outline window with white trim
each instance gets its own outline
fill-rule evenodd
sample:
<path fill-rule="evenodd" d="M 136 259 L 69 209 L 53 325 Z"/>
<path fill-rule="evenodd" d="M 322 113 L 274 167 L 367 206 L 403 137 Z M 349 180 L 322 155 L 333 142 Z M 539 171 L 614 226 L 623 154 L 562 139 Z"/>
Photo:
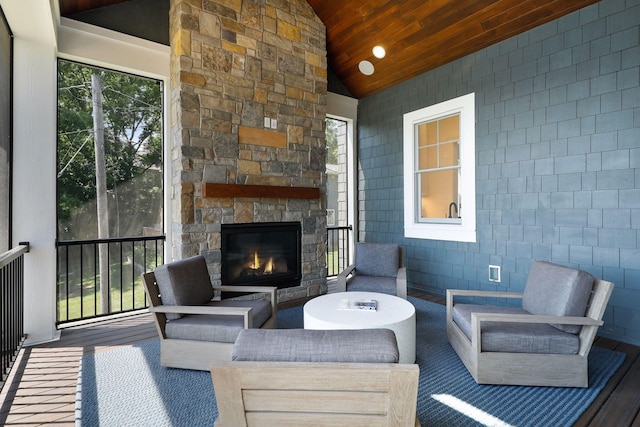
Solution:
<path fill-rule="evenodd" d="M 475 193 L 475 94 L 471 93 L 454 99 L 405 114 L 403 121 L 404 155 L 405 237 L 453 241 L 476 242 Z"/>

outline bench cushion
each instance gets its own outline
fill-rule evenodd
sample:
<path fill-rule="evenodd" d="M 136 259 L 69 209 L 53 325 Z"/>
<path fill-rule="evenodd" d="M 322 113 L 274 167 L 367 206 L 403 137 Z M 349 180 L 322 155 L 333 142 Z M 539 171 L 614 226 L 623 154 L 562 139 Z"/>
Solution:
<path fill-rule="evenodd" d="M 564 316 L 575 316 L 580 317 L 584 316 L 589 298 L 593 287 L 594 277 L 587 272 L 543 261 L 535 261 L 531 266 L 522 301 L 522 307 L 532 314 L 541 315 Z M 577 333 L 581 330 L 581 325 L 552 325 L 555 327 L 566 332 Z"/>
<path fill-rule="evenodd" d="M 210 279 L 205 259 L 199 255 L 159 266 L 154 271 L 163 305 L 204 305 L 214 297 L 214 291 Z M 167 319 L 176 319 L 182 316 L 179 314 L 167 314 Z"/>
<path fill-rule="evenodd" d="M 399 245 L 391 243 L 381 243 L 357 242 L 355 248 L 355 257 L 356 275 L 397 277 L 399 265 Z"/>
<path fill-rule="evenodd" d="M 577 335 L 560 330 L 548 324 L 534 324 L 491 322 L 482 322 L 481 327 L 481 340 L 482 344 L 481 351 L 486 352 L 537 353 L 550 354 L 578 354 L 580 342 Z M 452 313 L 453 319 L 467 337 L 471 340 L 471 313 L 526 314 L 530 314 L 525 309 L 469 304 L 455 304 Z"/>
<path fill-rule="evenodd" d="M 341 330 L 270 329 L 264 329 L 258 330 L 253 329 L 240 331 L 232 350 L 232 361 L 273 361 L 296 362 L 354 362 L 377 363 L 399 363 L 399 353 L 394 331 L 386 329 Z"/>
<path fill-rule="evenodd" d="M 234 343 L 238 335 L 244 328 L 243 316 L 211 315 L 184 315 L 180 318 L 168 321 L 165 327 L 165 331 L 167 338 L 219 342 Z M 271 302 L 264 300 L 253 300 L 249 301 L 241 300 L 224 300 L 222 301 L 213 301 L 204 305 L 213 306 L 228 307 L 233 306 L 238 307 L 252 307 L 252 319 L 254 328 L 260 328 L 272 314 Z"/>

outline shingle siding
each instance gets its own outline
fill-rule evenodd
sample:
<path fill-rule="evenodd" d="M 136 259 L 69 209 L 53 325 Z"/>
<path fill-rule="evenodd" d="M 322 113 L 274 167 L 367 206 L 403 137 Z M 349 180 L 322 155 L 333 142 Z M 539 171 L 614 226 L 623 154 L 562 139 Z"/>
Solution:
<path fill-rule="evenodd" d="M 359 101 L 358 129 L 359 189 L 359 239 L 369 241 L 394 241 L 405 247 L 409 286 L 443 296 L 446 288 L 523 290 L 532 259 L 544 259 L 584 269 L 599 277 L 613 281 L 616 286 L 605 316 L 603 335 L 640 345 L 640 149 L 640 3 L 636 0 L 603 0 L 598 3 L 490 47 Z M 457 243 L 403 238 L 402 114 L 471 92 L 476 92 L 476 145 L 477 243 Z M 488 263 L 502 266 L 502 282 L 497 284 L 488 281 Z"/>

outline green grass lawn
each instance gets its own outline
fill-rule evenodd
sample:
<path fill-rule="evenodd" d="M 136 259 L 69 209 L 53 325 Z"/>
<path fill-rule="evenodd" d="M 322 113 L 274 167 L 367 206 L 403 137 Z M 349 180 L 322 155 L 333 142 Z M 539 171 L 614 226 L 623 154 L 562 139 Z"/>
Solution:
<path fill-rule="evenodd" d="M 108 259 L 110 263 L 109 271 L 110 301 L 108 312 L 102 312 L 100 289 L 100 277 L 96 252 L 78 248 L 67 254 L 65 262 L 59 265 L 57 292 L 57 322 L 61 323 L 99 316 L 146 308 L 147 304 L 141 273 L 152 270 L 157 266 L 163 264 L 162 248 L 142 246 L 132 243 L 123 248 L 118 246 L 112 247 Z"/>
<path fill-rule="evenodd" d="M 92 291 L 86 293 L 81 296 L 72 296 L 67 299 L 63 297 L 58 299 L 58 321 L 61 322 L 77 320 L 104 314 L 109 314 L 136 309 L 141 309 L 146 307 L 145 295 L 141 281 L 137 280 L 134 288 L 126 289 L 121 293 L 119 289 L 112 289 L 110 294 L 111 298 L 111 313 L 101 313 L 101 296 L 99 291 L 95 293 Z M 69 311 L 67 314 L 67 305 Z"/>
<path fill-rule="evenodd" d="M 59 291 L 57 305 L 57 321 L 62 322 L 79 320 L 105 314 L 112 314 L 135 309 L 141 309 L 146 307 L 145 294 L 141 278 L 137 274 L 133 281 L 132 266 L 126 263 L 122 265 L 122 274 L 120 270 L 120 263 L 111 265 L 111 288 L 110 295 L 111 301 L 109 313 L 102 313 L 100 290 L 95 281 L 99 282 L 99 275 L 81 278 L 76 275 L 69 275 L 67 287 L 69 294 L 68 299 L 65 291 Z M 123 278 L 122 287 L 119 281 Z M 65 286 L 61 285 L 59 289 Z"/>
<path fill-rule="evenodd" d="M 338 251 L 328 252 L 327 257 L 327 274 L 329 277 L 336 276 L 340 273 L 346 268 L 348 267 L 346 260 L 342 260 L 340 259 Z"/>

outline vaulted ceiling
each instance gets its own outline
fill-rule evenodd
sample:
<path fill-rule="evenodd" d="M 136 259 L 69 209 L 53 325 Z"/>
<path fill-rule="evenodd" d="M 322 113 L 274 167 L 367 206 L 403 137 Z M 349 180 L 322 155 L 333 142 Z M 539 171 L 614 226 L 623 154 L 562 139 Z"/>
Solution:
<path fill-rule="evenodd" d="M 594 3 L 599 0 L 342 0 L 338 1 L 318 0 L 307 0 L 327 28 L 327 46 L 329 67 L 354 97 L 361 98 L 375 93 L 486 47 Z M 61 15 L 73 18 L 74 14 L 132 0 L 59 0 Z M 359 62 L 366 60 L 373 65 L 374 73 L 366 76 L 359 69 Z M 380 60 L 373 55 L 372 48 L 377 45 L 386 48 L 386 56 Z"/>

